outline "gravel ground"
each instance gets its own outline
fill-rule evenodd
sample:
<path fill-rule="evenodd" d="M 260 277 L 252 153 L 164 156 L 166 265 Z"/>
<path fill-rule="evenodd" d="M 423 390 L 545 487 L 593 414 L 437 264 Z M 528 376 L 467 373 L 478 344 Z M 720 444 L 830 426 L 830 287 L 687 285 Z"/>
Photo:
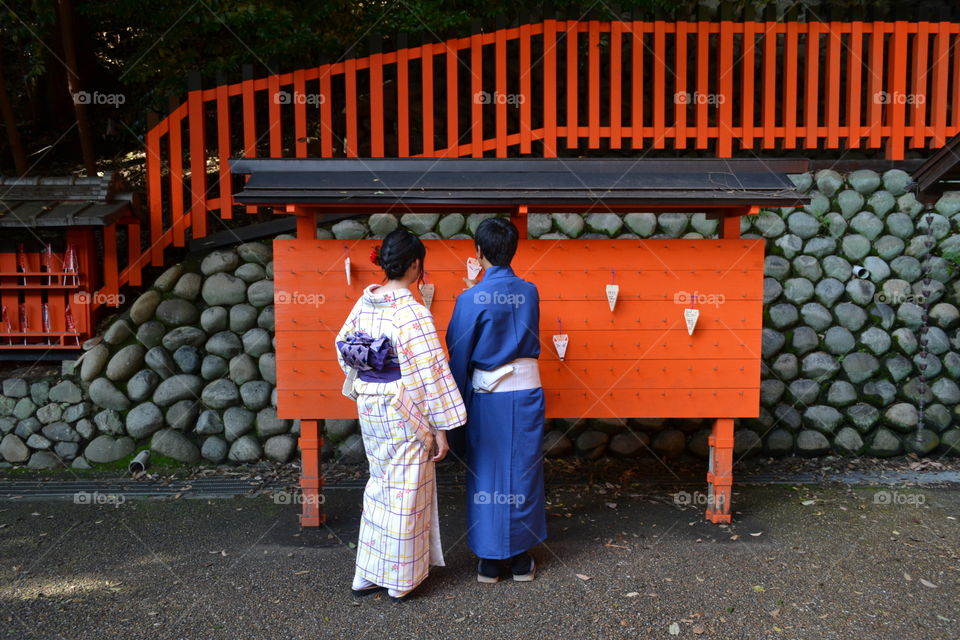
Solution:
<path fill-rule="evenodd" d="M 68 502 L 5 502 L 0 505 L 0 638 L 348 638 L 389 637 L 660 638 L 783 638 L 957 639 L 960 593 L 960 492 L 955 488 L 904 487 L 900 490 L 811 486 L 748 486 L 734 492 L 735 523 L 728 527 L 705 523 L 700 506 L 676 504 L 674 488 L 628 488 L 600 480 L 588 487 L 555 487 L 549 491 L 549 540 L 535 552 L 540 568 L 536 582 L 482 585 L 475 582 L 473 558 L 462 540 L 465 522 L 461 487 L 443 487 L 440 497 L 447 568 L 435 568 L 411 601 L 397 605 L 380 596 L 355 600 L 349 592 L 359 513 L 360 489 L 331 487 L 326 494 L 328 521 L 324 528 L 300 531 L 297 521 L 298 507 L 271 496 L 217 500 L 131 500 L 119 505 L 78 505 Z"/>

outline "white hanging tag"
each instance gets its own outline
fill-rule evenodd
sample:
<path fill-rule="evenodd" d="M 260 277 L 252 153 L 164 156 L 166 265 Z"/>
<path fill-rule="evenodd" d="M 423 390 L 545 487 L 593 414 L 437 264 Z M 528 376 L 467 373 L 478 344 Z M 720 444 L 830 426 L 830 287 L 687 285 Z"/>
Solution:
<path fill-rule="evenodd" d="M 619 292 L 619 285 L 615 284 L 607 284 L 606 287 L 606 292 L 607 300 L 609 305 L 610 311 L 614 311 L 616 303 L 618 298 Z"/>
<path fill-rule="evenodd" d="M 692 335 L 700 313 L 699 309 L 693 308 L 692 307 L 684 309 L 684 317 L 686 324 L 688 335 Z"/>
<path fill-rule="evenodd" d="M 349 257 L 346 257 L 344 261 L 344 266 L 346 278 L 347 285 L 350 286 L 351 284 L 351 262 Z"/>
<path fill-rule="evenodd" d="M 569 341 L 568 334 L 556 334 L 552 336 L 553 342 L 558 354 L 560 361 L 564 361 Z"/>
<path fill-rule="evenodd" d="M 480 273 L 482 267 L 478 260 L 473 257 L 469 257 L 466 262 L 467 266 L 467 276 L 469 280 L 476 280 Z"/>
<path fill-rule="evenodd" d="M 419 287 L 423 300 L 424 306 L 428 309 L 430 309 L 434 298 L 435 290 L 435 283 L 421 283 Z"/>

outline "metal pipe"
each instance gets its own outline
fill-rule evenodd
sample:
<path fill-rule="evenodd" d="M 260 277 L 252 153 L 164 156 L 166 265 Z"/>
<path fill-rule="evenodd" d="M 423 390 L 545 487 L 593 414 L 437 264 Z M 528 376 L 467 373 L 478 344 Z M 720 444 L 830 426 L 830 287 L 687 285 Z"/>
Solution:
<path fill-rule="evenodd" d="M 149 462 L 150 454 L 150 449 L 145 449 L 135 456 L 128 466 L 128 473 L 133 474 L 144 472 Z"/>

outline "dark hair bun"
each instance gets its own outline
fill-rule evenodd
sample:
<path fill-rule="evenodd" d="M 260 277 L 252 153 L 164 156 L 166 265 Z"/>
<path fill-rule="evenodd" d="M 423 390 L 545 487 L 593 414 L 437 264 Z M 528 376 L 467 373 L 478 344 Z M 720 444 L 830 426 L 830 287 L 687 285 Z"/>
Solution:
<path fill-rule="evenodd" d="M 422 262 L 425 257 L 425 247 L 418 237 L 405 229 L 396 229 L 385 237 L 379 251 L 378 262 L 383 269 L 388 279 L 395 280 L 403 277 L 413 262 L 418 259 Z"/>

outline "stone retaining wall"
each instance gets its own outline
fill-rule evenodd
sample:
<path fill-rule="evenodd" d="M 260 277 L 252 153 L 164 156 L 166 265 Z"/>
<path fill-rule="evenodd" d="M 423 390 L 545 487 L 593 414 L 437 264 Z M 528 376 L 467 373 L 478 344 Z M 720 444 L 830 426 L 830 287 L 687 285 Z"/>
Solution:
<path fill-rule="evenodd" d="M 798 188 L 813 195 L 807 207 L 769 210 L 742 219 L 742 236 L 767 238 L 764 291 L 765 311 L 760 418 L 737 421 L 736 455 L 896 455 L 910 451 L 932 455 L 960 453 L 960 279 L 960 193 L 945 194 L 928 213 L 907 189 L 911 179 L 904 171 L 839 173 L 828 170 L 793 177 Z M 206 255 L 197 266 L 171 266 L 106 332 L 64 379 L 32 381 L 5 379 L 0 400 L 0 453 L 6 464 L 52 467 L 66 462 L 76 467 L 122 459 L 144 447 L 183 462 L 244 463 L 266 458 L 285 462 L 295 455 L 298 422 L 276 419 L 272 264 L 269 243 L 251 243 Z M 547 455 L 618 456 L 706 454 L 709 425 L 705 420 L 624 419 L 553 420 L 544 443 Z M 702 214 L 530 214 L 528 235 L 546 241 L 570 238 L 715 238 L 718 224 Z M 485 215 L 378 214 L 318 229 L 319 237 L 346 239 L 381 237 L 401 224 L 424 238 L 469 238 Z M 355 463 L 365 460 L 356 420 L 329 420 L 324 455 Z"/>

